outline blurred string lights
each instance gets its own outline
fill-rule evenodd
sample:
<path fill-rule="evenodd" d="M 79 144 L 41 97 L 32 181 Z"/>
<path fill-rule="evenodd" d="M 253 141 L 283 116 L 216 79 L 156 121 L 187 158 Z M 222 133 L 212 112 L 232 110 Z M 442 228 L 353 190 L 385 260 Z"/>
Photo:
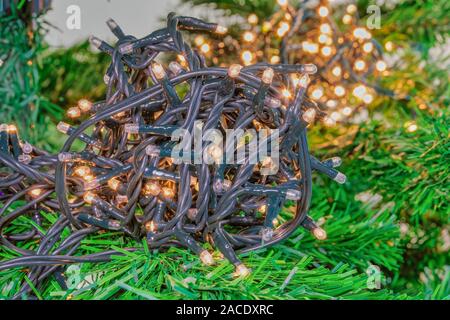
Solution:
<path fill-rule="evenodd" d="M 353 117 L 359 111 L 367 115 L 365 106 L 370 105 L 378 94 L 394 97 L 398 97 L 395 93 L 380 86 L 376 83 L 382 76 L 390 74 L 382 55 L 382 46 L 372 36 L 371 32 L 359 22 L 356 4 L 331 4 L 327 1 L 307 1 L 301 2 L 298 9 L 291 5 L 288 0 L 277 0 L 279 10 L 268 19 L 261 22 L 256 14 L 249 14 L 240 39 L 235 39 L 230 36 L 220 39 L 208 39 L 200 35 L 193 40 L 198 49 L 215 63 L 225 60 L 227 55 L 231 57 L 238 55 L 245 66 L 262 61 L 273 63 L 314 63 L 318 68 L 318 72 L 311 80 L 307 95 L 323 109 L 330 113 L 330 118 L 334 121 L 360 121 L 365 117 Z M 393 42 L 385 42 L 386 51 L 393 51 Z M 299 80 L 298 75 L 291 75 L 291 81 L 296 85 Z M 341 16 L 340 21 L 335 20 L 333 16 Z M 334 8 L 337 14 L 333 15 Z"/>
<path fill-rule="evenodd" d="M 85 237 L 103 230 L 114 230 L 139 240 L 146 237 L 149 248 L 185 247 L 197 254 L 203 263 L 209 265 L 224 257 L 235 265 L 235 276 L 246 276 L 250 271 L 239 259 L 238 254 L 276 244 L 289 236 L 300 226 L 308 230 L 318 239 L 326 239 L 326 232 L 308 216 L 312 187 L 312 172 L 319 172 L 339 183 L 344 183 L 347 177 L 335 169 L 342 161 L 337 157 L 321 161 L 309 154 L 305 129 L 315 121 L 332 121 L 305 94 L 309 85 L 309 76 L 318 70 L 313 64 L 261 64 L 242 66 L 236 63 L 226 67 L 208 67 L 203 57 L 189 47 L 182 37 L 181 30 L 222 34 L 226 32 L 225 28 L 193 18 L 169 14 L 166 28 L 158 30 L 141 39 L 128 35 L 111 19 L 107 24 L 119 41 L 114 47 L 95 37 L 90 38 L 92 44 L 111 58 L 111 63 L 103 78 L 108 87 L 106 100 L 94 103 L 84 99 L 67 111 L 70 123 L 60 122 L 56 128 L 69 137 L 58 155 L 49 154 L 19 139 L 16 126 L 3 124 L 0 129 L 0 196 L 3 206 L 0 210 L 0 239 L 3 246 L 20 256 L 0 263 L 0 270 L 27 266 L 29 283 L 24 284 L 17 297 L 31 292 L 30 283 L 37 287 L 51 275 L 61 272 L 60 266 L 72 263 L 105 261 L 118 252 L 113 250 L 82 255 L 76 253 Z M 171 134 L 178 127 L 192 132 L 198 119 L 208 128 L 220 130 L 237 129 L 269 132 L 262 142 L 276 139 L 280 146 L 278 162 L 270 155 L 253 163 L 247 159 L 241 163 L 220 162 L 224 152 L 203 142 L 201 152 L 215 159 L 212 163 L 194 164 L 174 161 Z M 13 228 L 13 222 L 22 217 L 32 220 L 26 231 Z M 248 144 L 256 137 L 247 136 L 240 145 L 247 155 L 253 154 Z M 57 213 L 58 218 L 50 225 L 43 216 L 47 212 Z M 296 208 L 293 213 L 282 211 L 286 201 L 292 201 Z M 72 145 L 77 139 L 86 145 L 82 151 L 73 151 Z M 211 243 L 221 254 L 216 254 L 206 249 L 204 243 Z M 295 87 L 289 79 L 294 74 L 300 78 Z M 234 146 L 225 152 L 233 154 L 239 149 Z M 263 170 L 275 166 L 279 169 L 268 172 Z M 158 61 L 172 61 L 163 65 Z"/>

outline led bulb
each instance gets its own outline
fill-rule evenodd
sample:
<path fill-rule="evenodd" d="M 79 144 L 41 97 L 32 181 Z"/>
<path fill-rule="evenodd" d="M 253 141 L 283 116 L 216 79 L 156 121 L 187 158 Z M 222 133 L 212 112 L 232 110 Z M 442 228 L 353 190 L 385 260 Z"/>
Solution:
<path fill-rule="evenodd" d="M 65 162 L 69 161 L 73 159 L 73 155 L 71 153 L 67 152 L 63 152 L 58 154 L 58 160 L 61 162 Z"/>
<path fill-rule="evenodd" d="M 363 45 L 363 50 L 367 53 L 368 53 L 372 52 L 373 48 L 373 44 L 370 42 L 368 42 Z"/>
<path fill-rule="evenodd" d="M 81 113 L 81 110 L 77 107 L 72 107 L 67 110 L 67 116 L 70 118 L 76 118 L 80 117 Z"/>
<path fill-rule="evenodd" d="M 366 104 L 370 104 L 373 100 L 373 95 L 372 95 L 368 93 L 366 93 L 363 97 L 363 102 Z"/>
<path fill-rule="evenodd" d="M 26 142 L 21 146 L 23 152 L 26 154 L 29 154 L 33 152 L 33 147 L 30 143 Z"/>
<path fill-rule="evenodd" d="M 321 51 L 322 55 L 328 57 L 326 56 L 330 56 L 332 52 L 332 51 L 331 47 L 327 46 L 326 46 L 322 48 Z"/>
<path fill-rule="evenodd" d="M 95 201 L 96 197 L 96 195 L 94 193 L 90 192 L 86 192 L 84 196 L 83 197 L 84 201 L 89 204 L 91 204 Z"/>
<path fill-rule="evenodd" d="M 87 112 L 91 110 L 92 106 L 92 104 L 89 100 L 85 99 L 82 99 L 78 101 L 78 108 L 83 112 Z"/>
<path fill-rule="evenodd" d="M 356 5 L 352 4 L 351 4 L 347 6 L 346 11 L 350 14 L 351 14 L 355 13 L 357 9 Z"/>
<path fill-rule="evenodd" d="M 155 75 L 155 77 L 159 80 L 161 80 L 165 78 L 166 77 L 166 73 L 162 65 L 158 63 L 154 63 L 152 66 L 152 70 Z"/>
<path fill-rule="evenodd" d="M 210 45 L 206 43 L 205 43 L 201 45 L 200 49 L 202 53 L 207 54 L 209 51 L 210 53 Z"/>
<path fill-rule="evenodd" d="M 323 240 L 327 239 L 327 234 L 325 230 L 319 227 L 317 227 L 313 229 L 312 232 L 315 238 L 319 240 Z"/>
<path fill-rule="evenodd" d="M 162 188 L 162 196 L 165 198 L 171 199 L 172 198 L 175 196 L 175 191 L 174 193 L 173 189 L 167 187 L 163 187 L 165 188 Z"/>
<path fill-rule="evenodd" d="M 255 14 L 251 14 L 247 17 L 249 18 L 247 19 L 250 24 L 254 25 L 258 23 L 258 19 L 259 20 L 257 15 Z"/>
<path fill-rule="evenodd" d="M 344 184 L 345 183 L 347 178 L 346 177 L 345 175 L 339 172 L 334 179 L 334 180 L 340 184 Z"/>
<path fill-rule="evenodd" d="M 253 56 L 252 52 L 248 51 L 250 50 L 246 50 L 242 52 L 241 57 L 245 65 L 249 65 L 252 61 L 253 60 Z"/>
<path fill-rule="evenodd" d="M 342 19 L 343 23 L 345 24 L 349 24 L 352 22 L 352 18 L 351 15 L 347 14 L 345 14 Z"/>
<path fill-rule="evenodd" d="M 341 75 L 342 71 L 341 67 L 337 66 L 333 68 L 332 71 L 333 75 L 337 77 Z"/>
<path fill-rule="evenodd" d="M 333 157 L 330 159 L 333 167 L 339 167 L 342 163 L 342 159 L 339 157 Z"/>
<path fill-rule="evenodd" d="M 66 134 L 70 129 L 71 127 L 70 125 L 66 123 L 61 121 L 62 122 L 59 122 L 57 126 L 57 130 L 61 132 Z"/>
<path fill-rule="evenodd" d="M 146 230 L 149 232 L 155 233 L 153 232 L 157 231 L 157 228 L 156 223 L 152 220 L 148 222 L 145 225 Z"/>
<path fill-rule="evenodd" d="M 243 67 L 239 64 L 232 64 L 228 69 L 228 76 L 232 78 L 237 78 L 239 76 L 240 72 Z"/>
<path fill-rule="evenodd" d="M 285 88 L 283 89 L 282 90 L 282 94 L 284 98 L 289 99 L 291 98 L 291 94 L 289 90 Z"/>
<path fill-rule="evenodd" d="M 299 190 L 293 189 L 288 189 L 286 192 L 286 199 L 291 200 L 297 201 L 300 200 L 301 196 L 301 192 Z"/>
<path fill-rule="evenodd" d="M 112 179 L 108 180 L 108 185 L 112 190 L 117 191 L 119 188 L 121 183 L 118 179 L 114 178 L 110 178 Z"/>
<path fill-rule="evenodd" d="M 262 240 L 265 242 L 270 241 L 272 239 L 273 235 L 274 232 L 272 228 L 265 227 L 267 228 L 263 228 L 261 232 Z"/>
<path fill-rule="evenodd" d="M 32 198 L 36 198 L 40 196 L 43 192 L 43 190 L 39 188 L 36 188 L 34 189 L 30 191 L 29 190 L 29 194 Z"/>
<path fill-rule="evenodd" d="M 223 34 L 227 33 L 228 29 L 226 27 L 219 25 L 217 25 L 215 32 L 219 34 Z"/>
<path fill-rule="evenodd" d="M 214 263 L 214 259 L 212 255 L 206 250 L 203 250 L 200 254 L 200 258 L 203 264 L 206 265 L 213 265 Z"/>
<path fill-rule="evenodd" d="M 32 158 L 29 154 L 22 154 L 18 156 L 18 161 L 22 163 L 29 164 L 31 162 Z"/>
<path fill-rule="evenodd" d="M 74 174 L 81 177 L 87 176 L 91 174 L 91 169 L 87 166 L 79 166 L 74 170 Z"/>
<path fill-rule="evenodd" d="M 386 67 L 386 63 L 382 60 L 378 60 L 376 63 L 376 69 L 380 72 L 385 71 L 387 66 Z"/>
<path fill-rule="evenodd" d="M 262 78 L 263 83 L 267 84 L 271 84 L 273 80 L 274 74 L 274 70 L 271 68 L 266 68 L 263 73 Z"/>
<path fill-rule="evenodd" d="M 328 116 L 325 116 L 323 120 L 325 125 L 329 127 L 334 126 L 336 123 L 336 121 L 332 118 Z"/>
<path fill-rule="evenodd" d="M 277 55 L 275 55 L 270 58 L 270 63 L 272 64 L 276 64 L 280 62 L 280 57 Z"/>
<path fill-rule="evenodd" d="M 320 25 L 320 32 L 325 33 L 323 34 L 327 34 L 331 33 L 331 28 L 329 24 L 328 23 L 324 23 Z"/>
<path fill-rule="evenodd" d="M 345 95 L 345 91 L 344 87 L 340 86 L 336 86 L 334 89 L 334 93 L 338 96 L 341 97 Z"/>
<path fill-rule="evenodd" d="M 153 196 L 157 196 L 160 194 L 161 190 L 159 183 L 155 182 L 147 182 L 144 187 L 144 192 Z"/>
<path fill-rule="evenodd" d="M 354 66 L 355 70 L 360 71 L 364 70 L 366 66 L 366 63 L 362 60 L 356 60 Z"/>
<path fill-rule="evenodd" d="M 304 72 L 308 73 L 309 74 L 315 74 L 317 71 L 318 70 L 316 65 L 314 64 L 305 64 L 304 67 Z"/>
<path fill-rule="evenodd" d="M 366 29 L 362 27 L 357 27 L 359 28 L 355 28 L 353 32 L 354 37 L 358 39 L 370 39 L 371 37 L 371 35 Z"/>
<path fill-rule="evenodd" d="M 241 263 L 236 266 L 235 271 L 233 275 L 235 276 L 233 277 L 244 277 L 248 276 L 251 272 L 244 264 Z"/>
<path fill-rule="evenodd" d="M 204 37 L 200 35 L 199 35 L 195 37 L 194 41 L 197 46 L 201 46 L 205 41 Z"/>
<path fill-rule="evenodd" d="M 302 117 L 305 122 L 310 123 L 314 122 L 315 116 L 316 116 L 316 112 L 315 108 L 308 108 L 303 114 Z"/>
<path fill-rule="evenodd" d="M 246 31 L 245 33 L 244 31 L 243 37 L 244 41 L 249 42 L 253 42 L 255 39 L 255 35 L 254 33 L 250 31 Z"/>
<path fill-rule="evenodd" d="M 314 89 L 311 94 L 313 99 L 318 100 L 323 96 L 323 89 L 321 87 L 317 87 L 319 88 Z"/>
<path fill-rule="evenodd" d="M 353 90 L 353 92 L 352 92 L 355 97 L 362 99 L 365 94 L 366 94 L 367 90 L 367 88 L 363 85 L 357 85 Z"/>
<path fill-rule="evenodd" d="M 324 6 L 320 6 L 318 9 L 318 12 L 319 16 L 323 17 L 327 17 L 329 14 L 329 10 L 328 8 Z"/>
<path fill-rule="evenodd" d="M 169 70 L 175 75 L 179 75 L 183 70 L 182 66 L 178 63 L 174 61 L 173 61 L 169 63 Z"/>
<path fill-rule="evenodd" d="M 278 5 L 282 7 L 286 7 L 288 4 L 288 0 L 277 0 Z"/>
<path fill-rule="evenodd" d="M 101 46 L 102 42 L 100 39 L 92 35 L 90 36 L 89 37 L 89 41 L 91 45 L 98 49 Z"/>

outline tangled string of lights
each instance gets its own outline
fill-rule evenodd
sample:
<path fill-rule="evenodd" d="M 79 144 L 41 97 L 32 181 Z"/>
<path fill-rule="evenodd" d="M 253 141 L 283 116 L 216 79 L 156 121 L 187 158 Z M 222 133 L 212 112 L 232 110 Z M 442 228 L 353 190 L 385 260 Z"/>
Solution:
<path fill-rule="evenodd" d="M 217 24 L 170 14 L 166 27 L 139 39 L 126 34 L 112 19 L 107 24 L 119 40 L 114 47 L 93 36 L 91 43 L 112 58 L 104 79 L 108 87 L 106 100 L 95 103 L 84 100 L 66 111 L 72 123 L 60 122 L 57 128 L 69 136 L 59 154 L 52 155 L 20 140 L 15 125 L 2 125 L 0 129 L 0 201 L 0 234 L 2 245 L 20 256 L 0 263 L 0 270 L 27 266 L 29 280 L 37 287 L 51 275 L 61 272 L 61 266 L 72 263 L 105 261 L 118 252 L 112 250 L 80 256 L 76 252 L 85 237 L 103 230 L 118 231 L 136 239 L 146 237 L 149 248 L 185 247 L 198 254 L 202 262 L 209 265 L 214 263 L 214 257 L 202 244 L 210 243 L 235 266 L 237 276 L 244 276 L 250 272 L 238 257 L 238 253 L 259 249 L 280 242 L 301 226 L 312 232 L 317 239 L 326 239 L 326 233 L 307 215 L 312 191 L 311 174 L 316 170 L 341 183 L 345 183 L 345 176 L 334 168 L 342 162 L 337 157 L 321 161 L 309 154 L 305 129 L 317 119 L 326 121 L 327 117 L 314 103 L 305 97 L 310 75 L 317 71 L 315 65 L 257 64 L 243 67 L 235 63 L 228 67 L 207 67 L 202 56 L 184 42 L 181 30 L 222 33 L 227 30 Z M 272 167 L 275 161 L 269 156 L 252 164 L 247 157 L 242 163 L 213 162 L 196 164 L 174 161 L 172 133 L 179 128 L 192 132 L 199 119 L 208 129 L 252 129 L 256 132 L 266 129 L 280 135 L 268 134 L 263 142 L 277 138 L 280 144 L 278 171 L 264 174 L 263 168 Z M 200 152 L 220 161 L 224 153 L 203 141 Z M 25 216 L 33 220 L 26 232 L 17 233 L 13 222 Z M 295 86 L 283 80 L 285 75 L 299 74 L 301 81 Z M 286 200 L 296 203 L 295 213 L 281 212 Z M 49 226 L 43 217 L 44 213 L 55 213 L 59 218 Z M 240 147 L 250 155 L 249 143 L 254 137 L 246 136 Z M 73 151 L 73 143 L 78 140 L 84 144 L 82 151 Z M 289 98 L 281 92 L 287 89 L 295 90 L 295 95 Z M 19 295 L 30 291 L 30 285 L 25 283 Z M 234 155 L 239 148 L 234 146 L 228 152 Z M 62 238 L 63 230 L 71 234 Z M 172 60 L 169 64 L 159 63 Z"/>
<path fill-rule="evenodd" d="M 348 4 L 343 11 L 339 5 L 335 10 L 342 15 L 342 22 L 336 22 L 332 16 L 332 7 L 327 0 L 301 2 L 298 9 L 291 5 L 288 0 L 278 0 L 279 10 L 267 20 L 261 22 L 256 14 L 248 16 L 248 23 L 239 39 L 231 37 L 210 41 L 201 35 L 194 38 L 194 43 L 211 61 L 218 62 L 217 52 L 234 56 L 238 55 L 245 66 L 260 61 L 289 64 L 302 63 L 313 63 L 319 68 L 316 76 L 312 77 L 307 95 L 321 107 L 330 113 L 330 123 L 354 120 L 353 115 L 371 103 L 378 94 L 394 97 L 394 93 L 374 83 L 389 71 L 382 55 L 382 46 L 372 36 L 369 30 L 358 23 L 358 14 L 356 5 Z M 293 73 L 291 81 L 298 84 L 299 78 Z M 392 51 L 392 43 L 388 42 L 385 46 Z"/>

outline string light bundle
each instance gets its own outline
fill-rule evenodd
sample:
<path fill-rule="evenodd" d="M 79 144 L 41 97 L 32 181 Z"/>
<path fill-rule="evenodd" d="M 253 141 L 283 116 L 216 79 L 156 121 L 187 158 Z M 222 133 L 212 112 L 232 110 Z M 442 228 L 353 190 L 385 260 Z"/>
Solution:
<path fill-rule="evenodd" d="M 260 61 L 290 64 L 311 62 L 318 66 L 317 76 L 311 78 L 311 84 L 307 92 L 308 96 L 326 110 L 330 110 L 330 118 L 336 121 L 349 121 L 354 113 L 372 102 L 376 93 L 394 97 L 394 93 L 370 82 L 368 78 L 378 79 L 387 73 L 387 66 L 382 56 L 382 47 L 372 36 L 368 29 L 358 24 L 357 5 L 351 4 L 345 7 L 341 22 L 336 22 L 332 16 L 332 8 L 328 1 L 305 1 L 300 4 L 299 9 L 294 8 L 287 0 L 278 0 L 279 10 L 266 21 L 260 22 L 255 13 L 248 16 L 246 30 L 240 39 L 227 38 L 223 41 L 214 41 L 210 43 L 201 36 L 196 37 L 194 41 L 201 51 L 214 60 L 216 52 L 228 52 L 230 56 L 238 54 L 243 64 L 247 65 Z M 300 80 L 297 75 L 293 75 L 291 80 L 296 83 Z"/>
<path fill-rule="evenodd" d="M 51 155 L 20 141 L 14 126 L 3 125 L 0 134 L 0 162 L 3 166 L 0 177 L 0 198 L 3 205 L 0 212 L 0 233 L 2 244 L 22 257 L 0 263 L 0 270 L 16 267 L 29 266 L 29 280 L 38 285 L 48 277 L 61 271 L 60 266 L 72 263 L 105 261 L 118 252 L 109 251 L 80 256 L 75 254 L 85 236 L 104 230 L 118 231 L 139 240 L 146 237 L 149 248 L 185 247 L 198 254 L 202 262 L 209 265 L 214 263 L 214 257 L 203 244 L 210 243 L 235 266 L 237 276 L 244 276 L 250 272 L 238 257 L 238 253 L 259 249 L 280 242 L 301 226 L 312 232 L 317 239 L 326 239 L 326 233 L 307 215 L 312 191 L 311 175 L 315 170 L 340 183 L 345 183 L 345 176 L 334 168 L 341 163 L 339 157 L 321 161 L 309 154 L 305 128 L 316 120 L 326 120 L 326 115 L 318 109 L 316 104 L 305 97 L 310 75 L 317 71 L 314 65 L 257 64 L 245 67 L 235 64 L 228 67 L 207 67 L 202 56 L 184 43 L 181 30 L 225 33 L 224 27 L 193 18 L 169 15 L 166 27 L 139 39 L 126 35 L 112 19 L 107 24 L 119 40 L 114 47 L 93 36 L 91 43 L 111 57 L 112 62 L 104 77 L 108 90 L 106 100 L 95 103 L 83 100 L 67 111 L 72 124 L 60 122 L 57 129 L 69 136 L 59 155 Z M 174 157 L 175 145 L 171 135 L 178 129 L 194 132 L 200 120 L 204 129 L 215 129 L 221 132 L 232 129 L 252 130 L 257 133 L 267 130 L 268 134 L 259 139 L 258 143 L 279 142 L 278 164 L 275 152 L 254 162 L 249 159 L 254 153 L 249 146 L 256 136 L 248 135 L 230 148 L 223 150 L 201 140 L 199 152 L 213 161 L 192 163 Z M 34 220 L 28 232 L 16 234 L 12 223 L 24 216 Z M 43 234 L 45 212 L 58 212 L 58 218 Z M 249 156 L 239 163 L 221 161 L 227 155 L 235 156 L 239 149 Z M 289 200 L 297 204 L 295 214 L 282 213 L 283 204 Z M 294 73 L 301 77 L 295 88 L 283 78 Z M 85 144 L 84 150 L 78 152 L 71 150 L 76 139 Z M 163 65 L 155 60 L 178 59 Z M 296 93 L 291 97 L 285 94 L 287 87 Z M 70 230 L 70 235 L 62 239 L 62 230 Z M 31 290 L 26 283 L 19 295 Z M 195 144 L 194 137 L 189 137 L 187 145 Z M 176 154 L 191 157 L 183 149 Z M 26 200 L 19 207 L 12 205 L 20 200 Z M 276 166 L 278 170 L 262 170 Z"/>

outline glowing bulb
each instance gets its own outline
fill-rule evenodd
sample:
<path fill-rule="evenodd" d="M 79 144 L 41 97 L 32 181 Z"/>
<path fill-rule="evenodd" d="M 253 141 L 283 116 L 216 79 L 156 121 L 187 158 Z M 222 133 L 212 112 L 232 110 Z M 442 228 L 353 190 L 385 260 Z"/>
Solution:
<path fill-rule="evenodd" d="M 327 46 L 326 46 L 322 48 L 321 51 L 322 55 L 326 56 L 330 56 L 332 52 L 332 51 L 331 47 Z"/>
<path fill-rule="evenodd" d="M 7 129 L 6 131 L 11 134 L 17 133 L 17 127 L 14 125 L 9 125 L 8 124 Z"/>
<path fill-rule="evenodd" d="M 67 133 L 69 131 L 70 127 L 70 125 L 66 123 L 61 121 L 62 122 L 59 122 L 57 126 L 57 130 L 63 133 Z"/>
<path fill-rule="evenodd" d="M 328 8 L 324 6 L 320 6 L 318 10 L 318 12 L 319 16 L 324 17 L 328 16 L 329 12 L 329 9 Z"/>
<path fill-rule="evenodd" d="M 89 100 L 85 99 L 82 99 L 78 101 L 78 105 L 79 109 L 83 112 L 87 112 L 91 110 L 92 106 L 92 104 Z"/>
<path fill-rule="evenodd" d="M 316 114 L 316 110 L 313 108 L 308 108 L 303 114 L 302 116 L 303 120 L 307 122 L 308 123 L 312 123 L 314 121 Z"/>
<path fill-rule="evenodd" d="M 282 22 L 281 21 L 280 26 L 277 30 L 277 35 L 280 37 L 282 37 L 289 31 L 290 27 L 288 23 L 286 22 Z"/>
<path fill-rule="evenodd" d="M 81 177 L 87 176 L 91 174 L 91 169 L 89 167 L 85 166 L 79 166 L 74 170 L 74 174 Z"/>
<path fill-rule="evenodd" d="M 120 181 L 118 179 L 114 178 L 113 178 L 109 180 L 108 181 L 108 185 L 112 190 L 117 191 L 119 189 L 120 185 Z"/>
<path fill-rule="evenodd" d="M 270 63 L 272 64 L 276 64 L 280 62 L 280 57 L 276 55 L 272 56 L 270 59 Z"/>
<path fill-rule="evenodd" d="M 327 34 L 331 33 L 331 28 L 329 24 L 328 23 L 324 23 L 320 25 L 320 32 L 325 33 L 323 34 Z"/>
<path fill-rule="evenodd" d="M 346 14 L 345 14 L 342 19 L 342 22 L 345 24 L 350 24 L 352 21 L 352 17 L 350 15 Z"/>
<path fill-rule="evenodd" d="M 95 194 L 91 192 L 87 192 L 83 197 L 84 201 L 89 204 L 91 204 L 95 201 L 96 197 L 96 195 Z"/>
<path fill-rule="evenodd" d="M 245 65 L 249 65 L 252 61 L 253 60 L 253 56 L 252 52 L 248 51 L 250 50 L 245 50 L 244 52 L 243 50 L 241 57 Z"/>
<path fill-rule="evenodd" d="M 72 107 L 67 110 L 67 116 L 70 118 L 76 118 L 80 117 L 81 113 L 81 110 L 77 107 Z"/>
<path fill-rule="evenodd" d="M 223 34 L 227 33 L 228 29 L 226 27 L 219 25 L 217 25 L 215 32 L 219 34 Z"/>
<path fill-rule="evenodd" d="M 228 70 L 228 76 L 232 78 L 234 78 L 238 77 L 242 68 L 242 66 L 238 64 L 231 64 Z"/>
<path fill-rule="evenodd" d="M 147 182 L 144 187 L 144 192 L 153 196 L 158 196 L 161 191 L 161 189 L 158 183 L 152 182 Z"/>
<path fill-rule="evenodd" d="M 242 264 L 237 265 L 234 273 L 234 277 L 245 277 L 249 275 L 250 274 L 250 270 L 243 264 L 241 263 Z"/>
<path fill-rule="evenodd" d="M 418 127 L 418 126 L 415 121 L 409 121 L 405 123 L 404 127 L 405 127 L 407 132 L 412 133 L 416 131 L 417 131 Z"/>
<path fill-rule="evenodd" d="M 366 63 L 362 60 L 357 60 L 354 65 L 355 70 L 360 71 L 364 70 L 366 66 Z"/>
<path fill-rule="evenodd" d="M 382 60 L 378 60 L 376 63 L 376 69 L 380 72 L 385 71 L 387 66 L 386 67 L 386 63 Z"/>
<path fill-rule="evenodd" d="M 326 102 L 326 106 L 330 108 L 336 108 L 337 104 L 338 104 L 337 101 L 333 100 L 329 100 Z"/>
<path fill-rule="evenodd" d="M 337 96 L 341 97 L 345 95 L 345 90 L 343 86 L 338 85 L 338 86 L 335 87 L 334 92 Z"/>
<path fill-rule="evenodd" d="M 367 53 L 368 53 L 372 52 L 373 48 L 373 44 L 370 42 L 368 42 L 363 45 L 363 50 Z"/>
<path fill-rule="evenodd" d="M 210 45 L 206 43 L 202 44 L 204 45 L 201 45 L 200 50 L 203 52 L 201 53 L 207 54 L 210 50 Z"/>
<path fill-rule="evenodd" d="M 342 111 L 342 112 L 345 116 L 349 116 L 352 112 L 352 109 L 351 108 L 347 106 L 348 107 L 345 107 Z"/>
<path fill-rule="evenodd" d="M 319 240 L 325 240 L 327 238 L 327 234 L 324 229 L 320 228 L 321 227 L 318 227 L 314 228 L 312 232 L 313 232 L 314 237 Z"/>
<path fill-rule="evenodd" d="M 244 31 L 243 37 L 244 41 L 249 42 L 253 42 L 255 39 L 255 35 L 254 33 L 250 31 L 246 31 L 245 33 Z"/>
<path fill-rule="evenodd" d="M 43 190 L 39 188 L 35 188 L 37 189 L 34 189 L 30 191 L 29 190 L 29 195 L 34 198 L 36 198 L 40 196 L 42 194 Z"/>
<path fill-rule="evenodd" d="M 346 11 L 350 14 L 355 13 L 357 9 L 356 5 L 352 4 L 351 4 L 347 6 Z"/>
<path fill-rule="evenodd" d="M 174 197 L 175 195 L 175 193 L 173 189 L 167 187 L 163 187 L 165 188 L 162 188 L 162 192 L 161 192 L 163 197 L 166 198 L 170 199 Z"/>
<path fill-rule="evenodd" d="M 182 66 L 178 63 L 174 61 L 173 61 L 169 63 L 169 68 L 172 73 L 176 75 L 179 75 L 183 70 Z"/>
<path fill-rule="evenodd" d="M 323 44 L 327 42 L 329 38 L 326 34 L 320 34 L 318 38 L 318 42 Z"/>
<path fill-rule="evenodd" d="M 333 68 L 332 71 L 333 75 L 337 77 L 341 75 L 342 71 L 342 69 L 338 66 L 337 66 Z"/>
<path fill-rule="evenodd" d="M 291 98 L 291 94 L 289 90 L 285 88 L 283 90 L 282 88 L 282 93 L 283 97 L 287 99 Z"/>
<path fill-rule="evenodd" d="M 319 50 L 319 48 L 318 44 L 315 43 L 311 43 L 307 41 L 303 41 L 302 43 L 302 47 L 305 52 L 310 53 L 317 53 Z"/>
<path fill-rule="evenodd" d="M 288 4 L 288 0 L 277 0 L 278 5 L 282 7 L 286 7 Z"/>
<path fill-rule="evenodd" d="M 363 27 L 359 27 L 354 29 L 353 34 L 357 39 L 369 39 L 371 38 L 371 34 L 364 28 Z"/>
<path fill-rule="evenodd" d="M 203 250 L 200 254 L 200 259 L 204 265 L 210 265 L 214 264 L 214 260 L 212 255 L 206 250 Z"/>
<path fill-rule="evenodd" d="M 146 230 L 149 232 L 153 233 L 158 230 L 157 229 L 156 223 L 152 220 L 148 222 L 145 225 Z"/>
<path fill-rule="evenodd" d="M 333 112 L 332 112 L 330 116 L 334 121 L 338 121 L 342 120 L 342 116 L 339 112 L 335 111 Z"/>
<path fill-rule="evenodd" d="M 363 102 L 366 104 L 370 104 L 373 100 L 373 96 L 371 94 L 367 93 L 368 94 L 364 94 L 363 98 Z"/>
<path fill-rule="evenodd" d="M 248 17 L 248 22 L 253 25 L 257 24 L 259 19 L 258 20 L 258 16 L 255 14 L 250 14 Z"/>
<path fill-rule="evenodd" d="M 203 36 L 199 35 L 195 37 L 194 41 L 197 46 L 201 46 L 204 42 L 205 41 Z"/>
<path fill-rule="evenodd" d="M 93 182 L 95 180 L 95 176 L 91 174 L 88 175 L 82 176 L 81 176 L 83 180 L 85 180 L 87 182 Z M 93 184 L 96 185 L 98 184 Z"/>
<path fill-rule="evenodd" d="M 367 91 L 367 88 L 363 85 L 359 85 L 355 87 L 352 92 L 354 96 L 360 98 L 361 100 L 366 93 Z"/>
<path fill-rule="evenodd" d="M 392 51 L 393 49 L 393 43 L 390 41 L 389 41 L 385 43 L 385 49 L 388 51 Z"/>
<path fill-rule="evenodd" d="M 312 98 L 316 100 L 319 100 L 323 95 L 323 89 L 320 87 L 315 89 L 312 92 Z"/>
<path fill-rule="evenodd" d="M 271 68 L 266 68 L 263 73 L 262 77 L 262 81 L 266 84 L 271 84 L 274 76 L 274 70 Z"/>

